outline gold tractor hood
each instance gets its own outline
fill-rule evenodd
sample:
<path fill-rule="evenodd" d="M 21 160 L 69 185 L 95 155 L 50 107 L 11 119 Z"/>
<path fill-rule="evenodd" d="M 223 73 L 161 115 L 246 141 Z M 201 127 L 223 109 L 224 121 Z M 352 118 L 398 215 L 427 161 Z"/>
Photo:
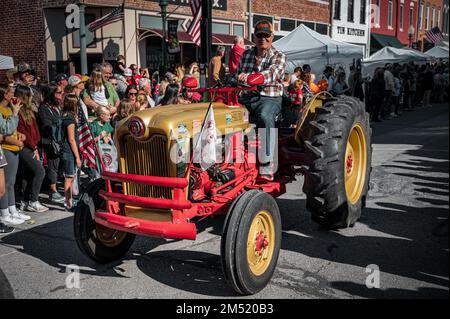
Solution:
<path fill-rule="evenodd" d="M 128 125 L 132 119 L 137 118 L 144 124 L 145 132 L 142 137 L 136 137 L 137 140 L 143 142 L 147 140 L 152 136 L 156 134 L 165 136 L 170 140 L 178 139 L 184 137 L 191 137 L 195 134 L 199 133 L 206 115 L 209 103 L 200 103 L 198 104 L 176 105 L 161 106 L 137 112 L 130 117 L 119 123 L 116 138 L 120 141 L 124 135 L 130 134 Z M 229 106 L 222 103 L 213 103 L 214 116 L 218 135 L 231 134 L 232 132 L 248 130 L 250 126 L 249 121 L 249 111 L 244 107 Z"/>

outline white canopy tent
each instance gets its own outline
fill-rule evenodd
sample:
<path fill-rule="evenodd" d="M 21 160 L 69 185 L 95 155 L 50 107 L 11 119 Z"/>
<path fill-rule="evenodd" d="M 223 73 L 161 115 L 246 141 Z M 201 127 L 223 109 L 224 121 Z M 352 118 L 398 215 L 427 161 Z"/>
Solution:
<path fill-rule="evenodd" d="M 449 49 L 450 48 L 446 47 L 437 46 L 425 52 L 425 54 L 435 59 L 449 59 Z"/>
<path fill-rule="evenodd" d="M 384 47 L 380 50 L 376 52 L 368 58 L 363 60 L 362 64 L 363 68 L 363 74 L 368 75 L 372 75 L 374 71 L 377 67 L 384 67 L 386 63 L 407 63 L 413 61 L 413 62 L 424 63 L 431 58 L 429 56 L 419 51 L 407 48 Z"/>
<path fill-rule="evenodd" d="M 0 55 L 0 70 L 5 70 L 12 69 L 14 68 L 14 64 L 13 59 L 12 57 Z"/>
<path fill-rule="evenodd" d="M 364 48 L 361 46 L 338 41 L 332 39 L 328 36 L 320 34 L 302 24 L 284 37 L 273 43 L 274 47 L 278 50 L 286 54 L 287 58 L 287 71 L 292 73 L 296 66 L 303 66 L 305 63 L 310 65 L 313 73 L 320 75 L 328 64 L 335 67 L 341 66 L 348 71 L 348 66 L 358 59 L 362 59 L 364 55 Z"/>

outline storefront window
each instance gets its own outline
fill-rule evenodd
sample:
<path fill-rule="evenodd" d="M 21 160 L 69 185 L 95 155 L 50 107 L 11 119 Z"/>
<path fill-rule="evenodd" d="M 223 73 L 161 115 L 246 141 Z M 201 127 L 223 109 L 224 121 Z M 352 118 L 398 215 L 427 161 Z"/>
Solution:
<path fill-rule="evenodd" d="M 324 24 L 316 24 L 316 28 L 315 31 L 319 33 L 324 35 L 328 35 L 328 25 Z"/>
<path fill-rule="evenodd" d="M 296 22 L 295 20 L 285 19 L 281 19 L 281 31 L 287 31 L 289 32 L 294 30 L 296 26 Z"/>
<path fill-rule="evenodd" d="M 230 30 L 230 26 L 229 24 L 219 23 L 214 23 L 213 21 L 212 26 L 212 33 L 215 34 L 227 34 L 227 35 L 231 34 Z"/>
<path fill-rule="evenodd" d="M 244 27 L 243 25 L 239 25 L 235 24 L 234 26 L 233 24 L 233 35 L 238 36 L 243 36 L 243 37 L 245 36 L 244 31 Z"/>

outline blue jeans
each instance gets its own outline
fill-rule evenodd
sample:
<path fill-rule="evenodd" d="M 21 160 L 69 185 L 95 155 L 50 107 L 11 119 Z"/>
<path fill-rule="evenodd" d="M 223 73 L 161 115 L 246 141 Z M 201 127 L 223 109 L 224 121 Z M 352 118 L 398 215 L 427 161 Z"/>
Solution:
<path fill-rule="evenodd" d="M 271 97 L 261 96 L 251 100 L 246 106 L 250 113 L 251 118 L 253 118 L 257 128 L 265 128 L 264 132 L 264 136 L 260 137 L 264 141 L 266 145 L 265 152 L 260 160 L 261 164 L 267 164 L 273 162 L 273 155 L 275 151 L 275 138 L 272 136 L 271 129 L 275 129 L 275 121 L 276 117 L 280 114 L 282 106 L 282 97 Z"/>

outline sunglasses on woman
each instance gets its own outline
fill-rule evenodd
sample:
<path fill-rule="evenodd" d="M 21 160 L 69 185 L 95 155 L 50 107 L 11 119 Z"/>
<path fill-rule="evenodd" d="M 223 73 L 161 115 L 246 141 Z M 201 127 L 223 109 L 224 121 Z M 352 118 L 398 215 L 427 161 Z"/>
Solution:
<path fill-rule="evenodd" d="M 137 91 L 136 93 L 129 92 L 128 95 L 131 96 L 136 96 L 137 95 Z"/>

